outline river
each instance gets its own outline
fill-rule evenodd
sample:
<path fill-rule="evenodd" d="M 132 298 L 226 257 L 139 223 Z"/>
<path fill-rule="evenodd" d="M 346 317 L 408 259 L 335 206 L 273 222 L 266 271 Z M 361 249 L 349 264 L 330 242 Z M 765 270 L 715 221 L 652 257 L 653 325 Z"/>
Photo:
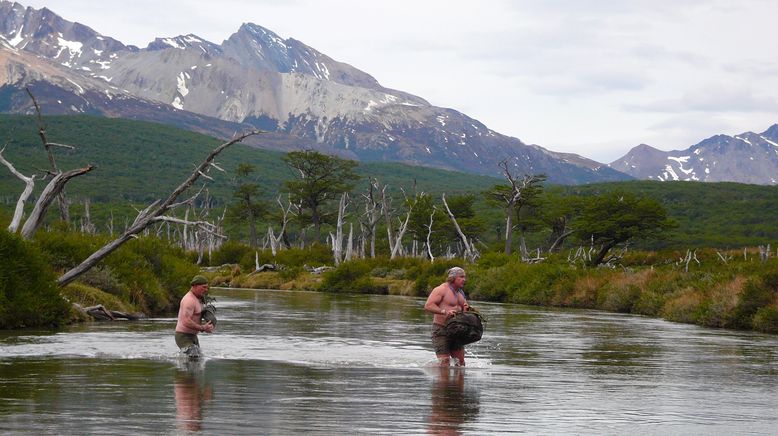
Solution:
<path fill-rule="evenodd" d="M 778 424 L 778 337 L 756 333 L 709 329 L 634 316 L 591 311 L 545 309 L 514 305 L 473 302 L 488 319 L 483 341 L 467 348 L 466 368 L 436 369 L 429 339 L 431 316 L 423 312 L 423 300 L 400 297 L 339 295 L 305 292 L 214 289 L 219 320 L 216 334 L 200 336 L 205 358 L 193 364 L 179 358 L 172 336 L 175 318 L 157 318 L 134 322 L 94 323 L 51 332 L 20 331 L 0 333 L 0 431 L 4 434 L 182 434 L 201 431 L 206 434 L 501 434 L 515 432 L 553 434 L 775 434 Z"/>

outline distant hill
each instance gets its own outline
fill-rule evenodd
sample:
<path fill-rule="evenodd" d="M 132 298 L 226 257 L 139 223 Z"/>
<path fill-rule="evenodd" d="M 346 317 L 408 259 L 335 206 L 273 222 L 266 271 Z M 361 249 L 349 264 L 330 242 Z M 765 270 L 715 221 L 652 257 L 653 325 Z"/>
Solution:
<path fill-rule="evenodd" d="M 645 144 L 637 145 L 623 157 L 609 164 L 610 167 L 639 179 L 647 179 L 665 181 L 671 180 L 717 182 L 727 181 L 734 182 L 770 185 L 778 185 L 778 123 L 761 133 L 747 132 L 734 136 L 716 135 L 706 139 L 684 150 L 662 151 Z"/>
<path fill-rule="evenodd" d="M 56 148 L 55 155 L 61 168 L 72 168 L 90 163 L 97 167 L 92 173 L 73 180 L 68 186 L 68 192 L 75 197 L 90 197 L 94 203 L 147 203 L 167 194 L 181 182 L 222 140 L 161 124 L 80 115 L 76 116 L 46 116 L 48 140 L 77 146 L 75 152 Z M 501 181 L 496 178 L 423 167 L 417 167 L 396 163 L 361 163 L 357 169 L 360 174 L 376 177 L 396 190 L 402 187 L 410 189 L 416 180 L 418 190 L 429 192 L 459 192 L 483 190 Z M 217 160 L 225 170 L 226 174 L 216 172 L 209 189 L 219 203 L 230 200 L 232 189 L 230 183 L 238 163 L 249 163 L 255 166 L 257 179 L 266 196 L 273 197 L 283 182 L 291 177 L 290 171 L 282 160 L 284 153 L 259 149 L 242 144 L 237 144 L 221 154 Z M 0 115 L 0 142 L 7 144 L 4 154 L 23 174 L 30 174 L 48 168 L 48 162 L 38 136 L 34 118 L 30 116 Z M 14 202 L 24 185 L 4 167 L 0 167 L 0 196 L 4 203 Z M 44 184 L 38 181 L 35 192 L 40 192 Z"/>

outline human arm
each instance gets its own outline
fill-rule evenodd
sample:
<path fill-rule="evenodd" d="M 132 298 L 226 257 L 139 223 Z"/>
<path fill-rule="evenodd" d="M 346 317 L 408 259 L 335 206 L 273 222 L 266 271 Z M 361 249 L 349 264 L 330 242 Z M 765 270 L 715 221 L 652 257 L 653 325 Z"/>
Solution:
<path fill-rule="evenodd" d="M 445 294 L 445 289 L 441 289 L 441 287 L 436 287 L 431 293 L 426 302 L 424 307 L 427 312 L 437 315 L 446 316 L 446 317 L 451 316 L 458 311 L 452 309 L 448 310 L 445 309 L 440 306 L 444 298 Z"/>

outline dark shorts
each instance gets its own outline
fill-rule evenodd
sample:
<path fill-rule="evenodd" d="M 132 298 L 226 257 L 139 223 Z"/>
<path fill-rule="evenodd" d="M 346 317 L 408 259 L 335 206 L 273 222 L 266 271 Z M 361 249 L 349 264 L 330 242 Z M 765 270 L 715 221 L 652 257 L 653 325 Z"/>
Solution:
<path fill-rule="evenodd" d="M 191 334 L 179 332 L 175 332 L 175 341 L 178 347 L 183 350 L 188 348 L 193 345 L 198 345 L 199 348 L 199 342 L 198 338 L 196 334 Z"/>
<path fill-rule="evenodd" d="M 456 351 L 462 348 L 453 348 L 449 340 L 444 333 L 444 326 L 439 324 L 432 324 L 432 331 L 431 335 L 433 347 L 436 354 L 441 355 L 450 355 L 452 351 Z"/>

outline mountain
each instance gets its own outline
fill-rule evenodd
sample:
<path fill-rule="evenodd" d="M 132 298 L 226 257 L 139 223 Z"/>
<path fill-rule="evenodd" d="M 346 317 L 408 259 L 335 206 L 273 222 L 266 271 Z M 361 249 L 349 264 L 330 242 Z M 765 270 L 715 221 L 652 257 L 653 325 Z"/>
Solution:
<path fill-rule="evenodd" d="M 546 173 L 551 182 L 570 184 L 629 179 L 628 175 L 576 155 L 556 153 L 496 132 L 459 111 L 433 106 L 422 98 L 401 91 L 385 88 L 371 75 L 336 60 L 294 39 L 285 39 L 266 28 L 248 22 L 219 45 L 192 34 L 157 38 L 145 48 L 126 45 L 79 23 L 68 22 L 46 8 L 39 10 L 0 0 L 0 111 L 8 113 L 30 113 L 32 106 L 23 87 L 29 87 L 48 114 L 82 113 L 163 122 L 215 136 L 224 137 L 253 126 L 273 133 L 254 140 L 255 145 L 278 150 L 312 148 L 322 152 L 365 161 L 392 161 L 499 176 L 498 163 L 506 159 L 517 173 Z"/>
<path fill-rule="evenodd" d="M 748 132 L 733 136 L 723 135 L 716 135 L 706 139 L 686 149 L 665 152 L 643 144 L 632 149 L 623 157 L 611 163 L 610 167 L 639 179 L 668 180 L 682 180 L 712 182 L 727 181 L 745 183 L 771 185 L 778 184 L 778 123 L 760 134 Z"/>

